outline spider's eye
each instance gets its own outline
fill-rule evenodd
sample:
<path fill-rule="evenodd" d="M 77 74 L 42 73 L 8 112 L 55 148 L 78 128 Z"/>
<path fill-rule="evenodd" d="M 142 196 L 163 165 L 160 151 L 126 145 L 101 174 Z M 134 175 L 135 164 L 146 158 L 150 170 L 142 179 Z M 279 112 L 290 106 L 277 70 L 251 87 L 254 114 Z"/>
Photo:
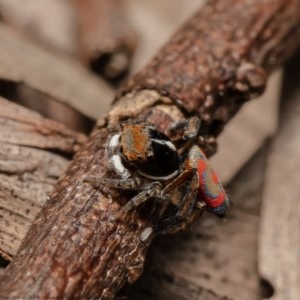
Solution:
<path fill-rule="evenodd" d="M 138 167 L 140 173 L 144 176 L 153 179 L 158 179 L 165 180 L 173 177 L 177 174 L 179 167 L 179 161 L 177 152 L 175 147 L 168 137 L 161 133 L 155 130 L 150 130 L 151 142 L 150 146 L 151 148 L 151 156 L 147 157 L 146 161 Z"/>

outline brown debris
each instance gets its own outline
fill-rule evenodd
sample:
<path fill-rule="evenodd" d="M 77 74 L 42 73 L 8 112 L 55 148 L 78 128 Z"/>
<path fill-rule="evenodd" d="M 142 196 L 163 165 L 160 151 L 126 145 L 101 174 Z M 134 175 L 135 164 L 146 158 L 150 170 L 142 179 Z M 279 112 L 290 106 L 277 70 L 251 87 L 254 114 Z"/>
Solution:
<path fill-rule="evenodd" d="M 7 26 L 0 24 L 0 78 L 1 82 L 5 82 L 14 83 L 21 87 L 25 87 L 32 92 L 28 98 L 32 98 L 37 94 L 41 94 L 51 99 L 72 107 L 84 115 L 96 120 L 101 115 L 106 112 L 113 97 L 113 90 L 102 80 L 91 74 L 78 63 L 70 58 L 49 53 L 42 48 L 37 46 L 23 36 L 15 32 Z"/>
<path fill-rule="evenodd" d="M 109 79 L 114 79 L 119 78 L 127 73 L 133 53 L 136 47 L 136 36 L 126 19 L 124 12 L 124 0 L 73 0 L 78 15 L 79 39 L 79 47 L 83 61 L 96 72 Z"/>
<path fill-rule="evenodd" d="M 152 65 L 157 66 L 157 58 L 149 66 L 150 90 L 146 89 L 145 81 L 149 84 L 147 68 L 139 74 L 143 86 L 135 86 L 139 82 L 130 81 L 125 89 L 126 95 L 119 99 L 109 115 L 99 121 L 86 146 L 78 153 L 65 174 L 60 179 L 40 215 L 35 221 L 14 260 L 8 267 L 1 281 L 1 296 L 20 297 L 35 295 L 42 299 L 54 297 L 72 299 L 77 298 L 91 298 L 112 299 L 127 280 L 131 285 L 142 273 L 145 253 L 151 240 L 142 241 L 141 235 L 152 223 L 153 215 L 149 214 L 145 216 L 138 209 L 121 216 L 115 223 L 108 217 L 129 199 L 127 194 L 111 191 L 110 198 L 81 180 L 85 175 L 92 173 L 102 177 L 107 176 L 107 160 L 105 148 L 108 139 L 107 124 L 113 130 L 120 120 L 137 118 L 154 121 L 157 126 L 166 133 L 170 133 L 170 126 L 173 121 L 178 121 L 190 113 L 200 113 L 210 126 L 210 132 L 216 135 L 221 131 L 214 128 L 212 121 L 221 121 L 221 128 L 238 109 L 241 105 L 241 99 L 246 100 L 262 90 L 260 74 L 268 74 L 276 65 L 269 65 L 269 53 L 278 53 L 278 64 L 283 63 L 299 41 L 299 1 L 240 1 L 226 0 L 208 2 L 204 8 L 204 13 L 200 13 L 184 28 L 184 34 L 179 34 L 173 38 L 172 51 L 176 40 L 180 54 L 175 61 L 175 67 L 170 67 L 168 60 L 173 60 L 172 56 L 164 56 L 166 50 L 160 51 L 162 65 L 167 71 L 157 69 L 157 86 L 153 86 Z M 237 32 L 245 30 L 252 24 L 265 25 L 263 32 L 269 28 L 278 29 L 280 38 L 268 43 L 270 39 L 262 39 L 260 35 L 242 35 L 248 55 L 238 58 L 225 55 L 232 44 L 222 37 L 228 32 L 234 36 Z M 227 90 L 232 97 L 217 98 L 211 109 L 206 109 L 200 96 L 210 90 L 213 96 L 221 90 L 226 94 Z M 185 80 L 181 83 L 177 78 L 190 79 L 196 65 L 209 71 L 202 74 L 212 76 L 203 78 L 204 83 L 212 79 L 204 90 L 198 91 L 204 87 L 199 84 L 197 75 L 191 83 Z M 243 68 L 240 77 L 250 90 L 246 93 L 235 88 L 237 72 L 244 62 L 256 65 L 250 68 Z M 191 42 L 203 45 L 205 52 L 199 56 L 204 61 L 185 61 L 193 48 Z M 201 29 L 192 40 L 186 33 L 192 34 L 195 24 L 202 24 Z M 212 63 L 216 62 L 210 52 L 214 54 L 221 69 L 215 69 Z M 166 85 L 169 89 L 170 98 L 164 96 Z M 234 19 L 239 19 L 240 15 L 245 19 L 237 24 Z M 285 26 L 279 27 L 280 20 L 286 20 Z M 245 69 L 252 71 L 248 74 L 243 73 Z M 170 75 L 162 77 L 161 73 Z M 133 105 L 139 103 L 138 109 Z M 155 117 L 159 112 L 160 118 Z"/>
<path fill-rule="evenodd" d="M 267 74 L 279 65 L 292 52 L 297 41 L 294 37 L 299 34 L 299 1 L 263 1 L 258 5 L 257 1 L 240 1 L 232 3 L 225 1 L 211 0 L 181 29 L 171 39 L 148 65 L 148 66 L 131 78 L 121 90 L 119 95 L 123 95 L 128 91 L 144 89 L 153 89 L 172 99 L 189 114 L 199 114 L 211 127 L 211 133 L 215 135 L 219 133 L 224 123 L 228 122 L 244 102 L 262 93 L 266 85 Z M 232 28 L 237 28 L 233 33 Z"/>
<path fill-rule="evenodd" d="M 284 82 L 283 101 L 281 111 L 281 125 L 275 138 L 271 145 L 266 168 L 265 185 L 262 210 L 260 234 L 259 235 L 259 261 L 258 259 L 259 272 L 265 284 L 275 292 L 275 296 L 270 299 L 286 299 L 297 300 L 300 296 L 300 275 L 299 271 L 300 259 L 299 253 L 300 245 L 299 223 L 300 217 L 300 205 L 299 198 L 300 194 L 299 177 L 300 154 L 299 150 L 300 144 L 299 134 L 300 128 L 300 121 L 299 117 L 300 111 L 299 67 L 300 58 L 298 54 L 291 63 L 286 73 L 287 75 Z"/>
<path fill-rule="evenodd" d="M 0 4 L 1 20 L 12 27 L 17 31 L 21 32 L 25 35 L 38 42 L 49 49 L 49 48 L 57 52 L 61 52 L 75 56 L 77 55 L 76 36 L 74 26 L 75 21 L 76 22 L 72 6 L 69 1 L 53 0 L 42 0 L 38 1 L 34 0 L 26 0 L 26 4 L 22 3 L 21 5 L 19 0 L 0 0 Z"/>
<path fill-rule="evenodd" d="M 40 115 L 4 99 L 0 97 L 0 104 L 1 108 L 0 115 L 0 174 L 0 209 L 1 213 L 0 220 L 0 253 L 5 259 L 10 260 L 17 250 L 21 242 L 33 221 L 41 209 L 54 185 L 57 179 L 67 167 L 69 162 L 62 154 L 69 156 L 79 150 L 87 138 L 81 134 L 77 134 L 64 126 L 51 120 L 45 119 Z M 53 151 L 59 151 L 61 155 L 53 153 Z"/>

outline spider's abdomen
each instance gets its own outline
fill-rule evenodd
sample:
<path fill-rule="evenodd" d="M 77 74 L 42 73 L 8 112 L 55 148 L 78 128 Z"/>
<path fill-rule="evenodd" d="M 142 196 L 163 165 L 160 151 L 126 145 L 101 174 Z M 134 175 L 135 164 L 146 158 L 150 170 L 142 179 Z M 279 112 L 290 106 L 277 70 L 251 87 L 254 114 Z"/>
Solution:
<path fill-rule="evenodd" d="M 224 189 L 217 175 L 212 168 L 210 164 L 202 150 L 198 146 L 194 146 L 189 150 L 188 163 L 188 167 L 192 168 L 197 169 L 199 184 L 199 195 L 201 199 L 206 205 L 207 210 L 215 214 L 220 216 L 224 216 L 229 206 L 228 198 Z"/>

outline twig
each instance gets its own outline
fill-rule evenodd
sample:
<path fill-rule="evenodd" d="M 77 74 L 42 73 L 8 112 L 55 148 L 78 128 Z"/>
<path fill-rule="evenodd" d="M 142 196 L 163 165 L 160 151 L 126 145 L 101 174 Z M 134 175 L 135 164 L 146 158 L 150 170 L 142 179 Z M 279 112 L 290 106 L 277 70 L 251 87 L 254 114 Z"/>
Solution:
<path fill-rule="evenodd" d="M 136 36 L 131 27 L 128 23 L 124 11 L 124 0 L 73 0 L 77 9 L 79 25 L 79 46 L 81 55 L 84 62 L 96 72 L 106 77 L 111 80 L 118 78 L 123 75 L 128 71 L 133 53 L 136 47 Z"/>
<path fill-rule="evenodd" d="M 1 281 L 1 297 L 13 297 L 37 296 L 41 299 L 54 298 L 91 298 L 112 299 L 126 281 L 133 283 L 140 275 L 143 268 L 144 256 L 151 239 L 144 241 L 140 239 L 142 231 L 152 224 L 153 215 L 134 210 L 122 215 L 115 223 L 108 217 L 121 205 L 128 201 L 128 195 L 112 190 L 110 198 L 81 180 L 85 175 L 92 173 L 103 177 L 107 176 L 107 160 L 105 148 L 108 136 L 107 126 L 113 129 L 118 127 L 119 121 L 127 119 L 145 119 L 155 124 L 166 134 L 170 134 L 170 125 L 192 114 L 199 114 L 205 121 L 207 133 L 216 136 L 222 129 L 224 125 L 239 109 L 243 102 L 263 92 L 267 76 L 276 67 L 282 64 L 295 49 L 300 39 L 300 0 L 256 1 L 213 0 L 208 2 L 200 12 L 188 22 L 185 26 L 144 70 L 133 78 L 124 88 L 111 112 L 103 119 L 99 121 L 85 148 L 77 154 L 67 172 L 59 181 L 45 206 L 33 225 L 14 260 L 8 267 Z"/>
<path fill-rule="evenodd" d="M 299 191 L 298 178 L 298 168 L 300 161 L 300 157 L 298 149 L 300 144 L 298 134 L 300 127 L 299 113 L 300 105 L 300 95 L 298 78 L 300 74 L 297 67 L 295 68 L 299 63 L 299 56 L 298 52 L 289 65 L 286 71 L 284 90 L 282 98 L 285 100 L 281 107 L 281 125 L 271 145 L 266 166 L 265 167 L 266 174 L 264 180 L 264 190 L 259 234 L 258 261 L 258 270 L 265 286 L 270 293 L 274 293 L 278 299 L 283 299 L 287 297 L 291 299 L 298 299 L 300 296 L 300 288 L 298 284 L 300 280 L 300 274 L 297 267 L 300 262 L 299 251 L 300 243 L 298 226 L 300 214 L 300 204 L 298 200 Z M 265 295 L 265 298 L 272 297 L 269 295 Z"/>
<path fill-rule="evenodd" d="M 32 0 L 28 0 L 25 6 L 20 4 L 19 0 L 0 0 L 1 20 L 23 34 L 28 36 L 46 47 L 57 52 L 62 52 L 73 56 L 77 55 L 77 50 L 74 26 L 75 18 L 70 1 L 50 0 L 44 0 L 38 1 Z"/>
<path fill-rule="evenodd" d="M 1 213 L 0 232 L 0 255 L 9 261 L 16 252 L 26 232 L 46 201 L 49 191 L 50 193 L 56 181 L 60 176 L 68 167 L 69 161 L 66 157 L 71 157 L 82 145 L 86 141 L 86 137 L 81 134 L 72 131 L 61 124 L 52 120 L 46 119 L 39 114 L 0 97 L 0 103 L 1 107 L 0 116 L 0 153 L 1 157 L 0 162 L 0 209 Z"/>
<path fill-rule="evenodd" d="M 93 76 L 78 63 L 72 59 L 65 56 L 53 55 L 31 42 L 23 36 L 18 34 L 7 26 L 0 24 L 0 62 L 1 66 L 0 73 L 0 80 L 12 82 L 27 87 L 37 93 L 43 94 L 54 100 L 70 106 L 88 117 L 95 119 L 108 110 L 109 104 L 113 97 L 113 89 L 100 78 Z"/>

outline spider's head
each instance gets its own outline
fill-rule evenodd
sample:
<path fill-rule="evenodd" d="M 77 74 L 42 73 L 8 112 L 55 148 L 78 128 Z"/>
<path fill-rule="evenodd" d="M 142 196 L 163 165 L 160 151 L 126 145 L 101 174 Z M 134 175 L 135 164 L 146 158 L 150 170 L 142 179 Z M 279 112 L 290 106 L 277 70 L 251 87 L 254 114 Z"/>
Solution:
<path fill-rule="evenodd" d="M 124 123 L 122 126 L 122 132 L 120 136 L 120 153 L 125 163 L 135 167 L 140 175 L 144 177 L 156 180 L 167 180 L 172 178 L 178 174 L 179 168 L 179 162 L 177 150 L 176 148 L 169 138 L 164 134 L 157 130 L 155 126 L 148 123 L 137 123 L 139 124 Z"/>

